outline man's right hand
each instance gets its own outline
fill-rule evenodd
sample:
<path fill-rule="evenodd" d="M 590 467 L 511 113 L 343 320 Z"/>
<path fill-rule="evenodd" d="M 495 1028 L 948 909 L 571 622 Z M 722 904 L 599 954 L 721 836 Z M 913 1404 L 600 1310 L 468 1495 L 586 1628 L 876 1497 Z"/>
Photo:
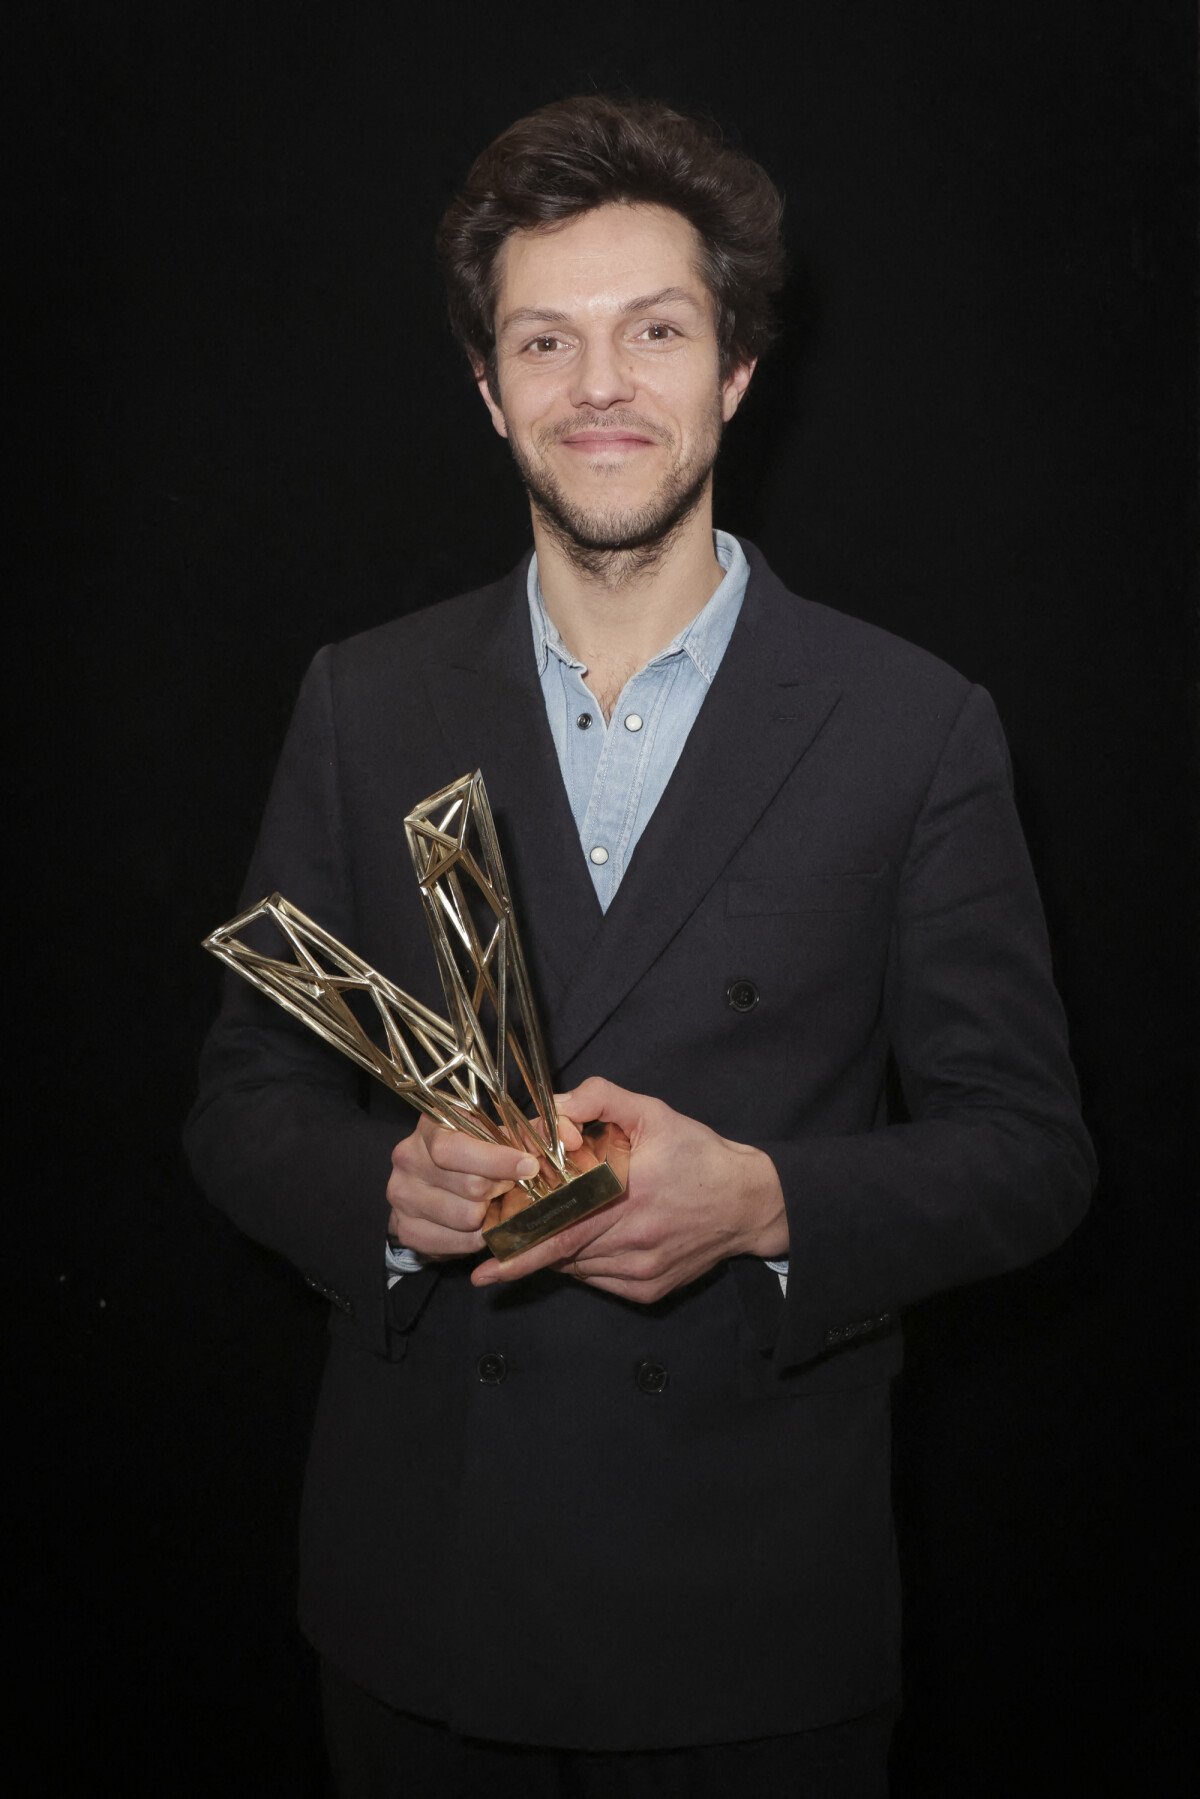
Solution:
<path fill-rule="evenodd" d="M 537 1173 L 538 1162 L 523 1151 L 478 1139 L 463 1132 L 445 1130 L 423 1114 L 412 1134 L 397 1143 L 392 1153 L 393 1170 L 386 1191 L 391 1214 L 389 1238 L 431 1260 L 476 1254 L 485 1248 L 480 1230 L 490 1202 L 513 1186 L 517 1180 Z"/>

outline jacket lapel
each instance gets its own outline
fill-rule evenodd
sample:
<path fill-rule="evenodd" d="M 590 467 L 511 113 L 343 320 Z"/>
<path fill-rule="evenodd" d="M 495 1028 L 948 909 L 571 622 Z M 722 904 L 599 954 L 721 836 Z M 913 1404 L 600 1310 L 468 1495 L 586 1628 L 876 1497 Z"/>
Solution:
<path fill-rule="evenodd" d="M 840 697 L 837 687 L 815 681 L 803 661 L 798 615 L 803 603 L 789 595 L 756 555 L 746 598 L 731 640 L 662 798 L 640 840 L 600 930 L 596 931 L 548 1028 L 556 1062 L 562 1068 L 576 1056 L 683 927 L 819 733 Z"/>
<path fill-rule="evenodd" d="M 583 857 L 548 721 L 535 662 L 526 598 L 527 559 L 513 574 L 495 617 L 474 640 L 427 669 L 427 689 L 447 747 L 449 780 L 480 767 L 494 817 L 517 915 L 519 933 L 542 1005 L 543 1025 L 573 979 L 603 918 Z"/>
<path fill-rule="evenodd" d="M 551 1061 L 561 1070 L 578 1054 L 682 928 L 816 737 L 839 697 L 837 688 L 813 680 L 803 657 L 798 615 L 803 604 L 788 593 L 754 553 L 750 584 L 736 628 L 668 786 L 635 851 L 607 915 L 601 914 L 575 827 L 538 683 L 526 602 L 527 560 L 512 576 L 495 616 L 473 641 L 427 669 L 429 695 L 448 749 L 447 780 L 480 767 L 496 821 L 526 954 L 538 993 Z"/>

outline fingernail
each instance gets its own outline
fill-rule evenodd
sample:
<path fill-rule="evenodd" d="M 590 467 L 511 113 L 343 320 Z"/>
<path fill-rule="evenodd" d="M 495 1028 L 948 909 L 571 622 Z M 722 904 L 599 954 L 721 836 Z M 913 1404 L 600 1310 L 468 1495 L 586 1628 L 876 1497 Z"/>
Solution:
<path fill-rule="evenodd" d="M 537 1160 L 530 1156 L 524 1156 L 517 1165 L 517 1177 L 521 1179 L 530 1178 L 538 1172 L 539 1165 Z"/>

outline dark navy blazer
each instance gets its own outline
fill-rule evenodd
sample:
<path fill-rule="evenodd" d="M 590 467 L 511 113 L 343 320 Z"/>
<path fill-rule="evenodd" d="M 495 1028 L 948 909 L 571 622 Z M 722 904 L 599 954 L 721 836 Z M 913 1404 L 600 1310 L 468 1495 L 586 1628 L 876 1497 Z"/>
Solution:
<path fill-rule="evenodd" d="M 786 1300 L 761 1262 L 742 1257 L 649 1309 L 547 1275 L 477 1293 L 460 1265 L 441 1264 L 386 1290 L 383 1263 L 389 1152 L 414 1116 L 255 992 L 231 978 L 208 1046 L 188 1143 L 200 1183 L 248 1233 L 289 1257 L 331 1301 L 331 1340 L 304 1497 L 301 1620 L 319 1650 L 388 1702 L 486 1737 L 579 1747 L 648 1748 L 787 1732 L 849 1716 L 892 1698 L 898 1687 L 898 1598 L 889 1495 L 889 1387 L 900 1361 L 899 1308 L 933 1292 L 1016 1267 L 1060 1243 L 1084 1210 L 1094 1180 L 1036 890 L 1013 805 L 1005 743 L 988 697 L 940 662 L 886 633 L 787 593 L 750 545 L 751 581 L 735 632 L 681 758 L 606 916 L 585 868 L 536 680 L 522 567 L 507 580 L 321 652 L 307 676 L 274 783 L 243 903 L 277 889 L 400 985 L 439 1010 L 443 1004 L 402 831 L 413 803 L 478 765 L 493 804 L 559 1087 L 599 1074 L 657 1097 L 774 1157 L 788 1202 L 791 1272 Z"/>

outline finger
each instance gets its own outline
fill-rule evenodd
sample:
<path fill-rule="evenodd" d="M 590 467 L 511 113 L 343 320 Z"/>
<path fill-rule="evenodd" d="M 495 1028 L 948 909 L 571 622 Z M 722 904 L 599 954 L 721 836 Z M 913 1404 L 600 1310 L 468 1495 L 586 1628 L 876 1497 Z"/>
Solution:
<path fill-rule="evenodd" d="M 625 1091 L 600 1077 L 593 1076 L 586 1079 L 576 1087 L 554 1096 L 554 1103 L 559 1116 L 580 1124 L 588 1123 L 605 1115 L 600 1108 L 616 1094 Z"/>
<path fill-rule="evenodd" d="M 613 1228 L 620 1202 L 616 1201 L 563 1231 L 502 1262 L 493 1259 L 483 1263 L 472 1272 L 471 1280 L 476 1287 L 483 1287 L 520 1280 L 545 1268 L 571 1263 L 585 1251 L 587 1247 Z"/>
<path fill-rule="evenodd" d="M 406 1217 L 396 1221 L 397 1238 L 405 1248 L 411 1248 L 427 1259 L 442 1259 L 474 1255 L 485 1246 L 479 1229 L 468 1231 L 448 1228 L 429 1220 Z"/>
<path fill-rule="evenodd" d="M 584 1139 L 575 1122 L 562 1112 L 558 1112 L 556 1116 L 557 1131 L 562 1148 L 570 1155 L 582 1146 Z"/>
<path fill-rule="evenodd" d="M 497 1195 L 511 1190 L 513 1182 L 490 1182 L 483 1177 L 444 1173 L 425 1158 L 415 1168 L 397 1161 L 386 1187 L 387 1203 L 398 1220 L 417 1218 L 454 1228 L 473 1230 L 479 1228 L 487 1206 Z"/>
<path fill-rule="evenodd" d="M 607 1280 L 620 1280 L 637 1284 L 661 1278 L 665 1272 L 663 1258 L 651 1251 L 631 1249 L 614 1253 L 590 1253 L 583 1251 L 564 1265 L 564 1271 L 581 1280 L 593 1284 Z"/>
<path fill-rule="evenodd" d="M 648 1110 L 656 1103 L 645 1096 L 622 1088 L 600 1077 L 592 1076 L 569 1092 L 555 1097 L 555 1103 L 560 1114 L 581 1125 L 596 1121 L 616 1123 L 632 1141 L 644 1126 Z"/>
<path fill-rule="evenodd" d="M 511 1191 L 516 1184 L 513 1180 L 492 1180 L 484 1176 L 444 1171 L 431 1164 L 424 1176 L 419 1179 L 412 1191 L 423 1191 L 427 1196 L 450 1195 L 479 1206 Z M 435 1203 L 428 1196 L 425 1203 Z"/>
<path fill-rule="evenodd" d="M 464 1196 L 447 1189 L 417 1187 L 408 1189 L 401 1195 L 389 1195 L 399 1236 L 406 1241 L 413 1228 L 424 1226 L 455 1233 L 473 1234 L 480 1232 L 492 1195 L 489 1191 L 481 1197 Z"/>
<path fill-rule="evenodd" d="M 437 1130 L 431 1134 L 428 1143 L 428 1155 L 435 1167 L 445 1173 L 471 1176 L 493 1182 L 511 1182 L 537 1174 L 538 1166 L 536 1159 L 525 1151 L 507 1145 L 480 1139 L 459 1131 Z"/>

